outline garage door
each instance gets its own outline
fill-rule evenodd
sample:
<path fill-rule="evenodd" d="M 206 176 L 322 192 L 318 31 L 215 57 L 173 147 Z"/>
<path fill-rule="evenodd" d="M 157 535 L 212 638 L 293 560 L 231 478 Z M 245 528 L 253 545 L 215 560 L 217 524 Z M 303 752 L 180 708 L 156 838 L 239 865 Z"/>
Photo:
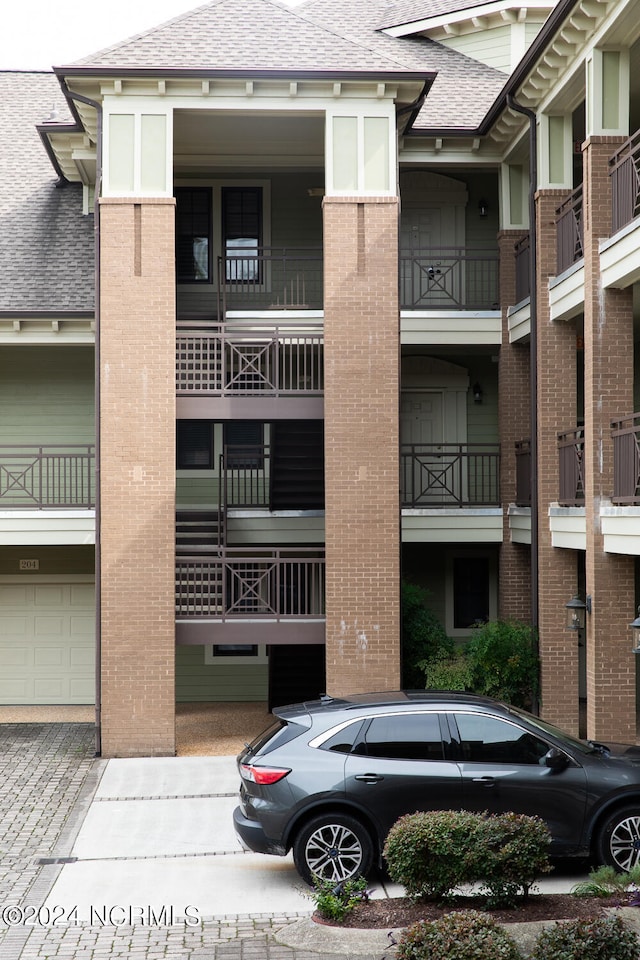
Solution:
<path fill-rule="evenodd" d="M 95 620 L 94 583 L 58 583 L 34 582 L 21 584 L 0 582 L 0 704 L 93 704 L 95 700 Z"/>

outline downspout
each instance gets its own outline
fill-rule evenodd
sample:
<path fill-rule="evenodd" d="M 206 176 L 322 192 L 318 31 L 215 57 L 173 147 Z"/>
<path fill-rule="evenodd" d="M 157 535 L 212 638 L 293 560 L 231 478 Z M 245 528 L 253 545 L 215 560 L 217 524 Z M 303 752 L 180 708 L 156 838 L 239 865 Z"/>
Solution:
<path fill-rule="evenodd" d="M 537 191 L 538 170 L 537 165 L 537 117 L 534 111 L 517 103 L 511 94 L 507 94 L 507 105 L 513 110 L 526 116 L 529 120 L 529 220 L 530 318 L 530 381 L 531 457 L 531 611 L 532 623 L 537 632 L 539 621 L 539 551 L 538 546 L 539 524 L 538 495 L 538 454 L 537 431 L 538 422 L 537 409 L 538 352 L 537 341 L 537 245 L 536 241 L 537 223 L 535 195 Z"/>
<path fill-rule="evenodd" d="M 101 475 L 100 416 L 100 225 L 100 211 L 99 198 L 101 193 L 102 165 L 103 112 L 101 103 L 80 94 L 70 91 L 64 78 L 59 78 L 63 92 L 68 101 L 78 101 L 96 109 L 97 115 L 96 159 L 96 178 L 94 202 L 95 281 L 95 306 L 94 387 L 95 422 L 95 594 L 96 604 L 95 627 L 95 653 L 96 657 L 95 680 L 95 756 L 102 756 L 101 705 L 101 597 L 100 480 Z"/>

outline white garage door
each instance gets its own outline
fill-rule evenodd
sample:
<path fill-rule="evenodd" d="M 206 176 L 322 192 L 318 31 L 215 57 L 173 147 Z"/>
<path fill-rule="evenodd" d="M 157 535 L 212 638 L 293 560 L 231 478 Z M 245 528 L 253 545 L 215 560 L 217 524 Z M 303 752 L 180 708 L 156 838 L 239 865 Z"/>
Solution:
<path fill-rule="evenodd" d="M 95 604 L 93 583 L 36 582 L 20 583 L 0 583 L 0 704 L 93 704 L 95 700 Z"/>

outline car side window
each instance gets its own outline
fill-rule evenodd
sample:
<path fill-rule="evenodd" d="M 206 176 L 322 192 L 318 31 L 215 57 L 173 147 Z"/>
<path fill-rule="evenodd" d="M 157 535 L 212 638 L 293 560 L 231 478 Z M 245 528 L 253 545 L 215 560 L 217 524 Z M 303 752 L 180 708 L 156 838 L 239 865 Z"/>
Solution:
<path fill-rule="evenodd" d="M 463 759 L 472 762 L 520 764 L 538 764 L 548 751 L 550 745 L 517 725 L 498 718 L 476 714 L 460 714 L 455 716 L 458 728 Z"/>
<path fill-rule="evenodd" d="M 405 760 L 443 760 L 443 747 L 438 714 L 422 714 L 408 714 L 373 718 L 367 728 L 363 739 L 356 748 L 356 753 L 370 757 Z"/>
<path fill-rule="evenodd" d="M 359 720 L 342 727 L 337 732 L 326 739 L 319 745 L 321 749 L 335 752 L 350 753 L 362 727 L 363 721 Z"/>

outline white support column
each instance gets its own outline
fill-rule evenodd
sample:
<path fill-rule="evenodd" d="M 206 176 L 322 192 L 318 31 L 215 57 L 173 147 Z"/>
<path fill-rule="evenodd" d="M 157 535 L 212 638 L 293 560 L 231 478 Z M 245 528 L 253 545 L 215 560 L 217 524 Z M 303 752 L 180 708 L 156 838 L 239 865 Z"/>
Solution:
<path fill-rule="evenodd" d="M 124 101 L 116 97 L 106 97 L 104 103 L 103 197 L 171 197 L 173 192 L 173 113 L 169 106 L 152 99 L 145 101 L 139 98 Z"/>
<path fill-rule="evenodd" d="M 397 150 L 394 106 L 392 100 L 384 100 L 379 103 L 341 100 L 326 111 L 326 196 L 397 196 Z"/>
<path fill-rule="evenodd" d="M 539 136 L 539 157 L 538 186 L 542 189 L 565 189 L 570 192 L 573 188 L 572 151 L 572 120 L 571 115 L 551 115 L 544 113 L 540 117 Z"/>
<path fill-rule="evenodd" d="M 586 121 L 587 127 L 586 136 L 629 136 L 630 74 L 628 49 L 599 49 L 595 48 L 586 63 Z"/>
<path fill-rule="evenodd" d="M 513 229 L 528 230 L 528 197 L 529 185 L 528 168 L 525 164 L 503 163 L 500 169 L 500 193 L 501 197 L 500 210 L 500 228 L 504 230 Z"/>

